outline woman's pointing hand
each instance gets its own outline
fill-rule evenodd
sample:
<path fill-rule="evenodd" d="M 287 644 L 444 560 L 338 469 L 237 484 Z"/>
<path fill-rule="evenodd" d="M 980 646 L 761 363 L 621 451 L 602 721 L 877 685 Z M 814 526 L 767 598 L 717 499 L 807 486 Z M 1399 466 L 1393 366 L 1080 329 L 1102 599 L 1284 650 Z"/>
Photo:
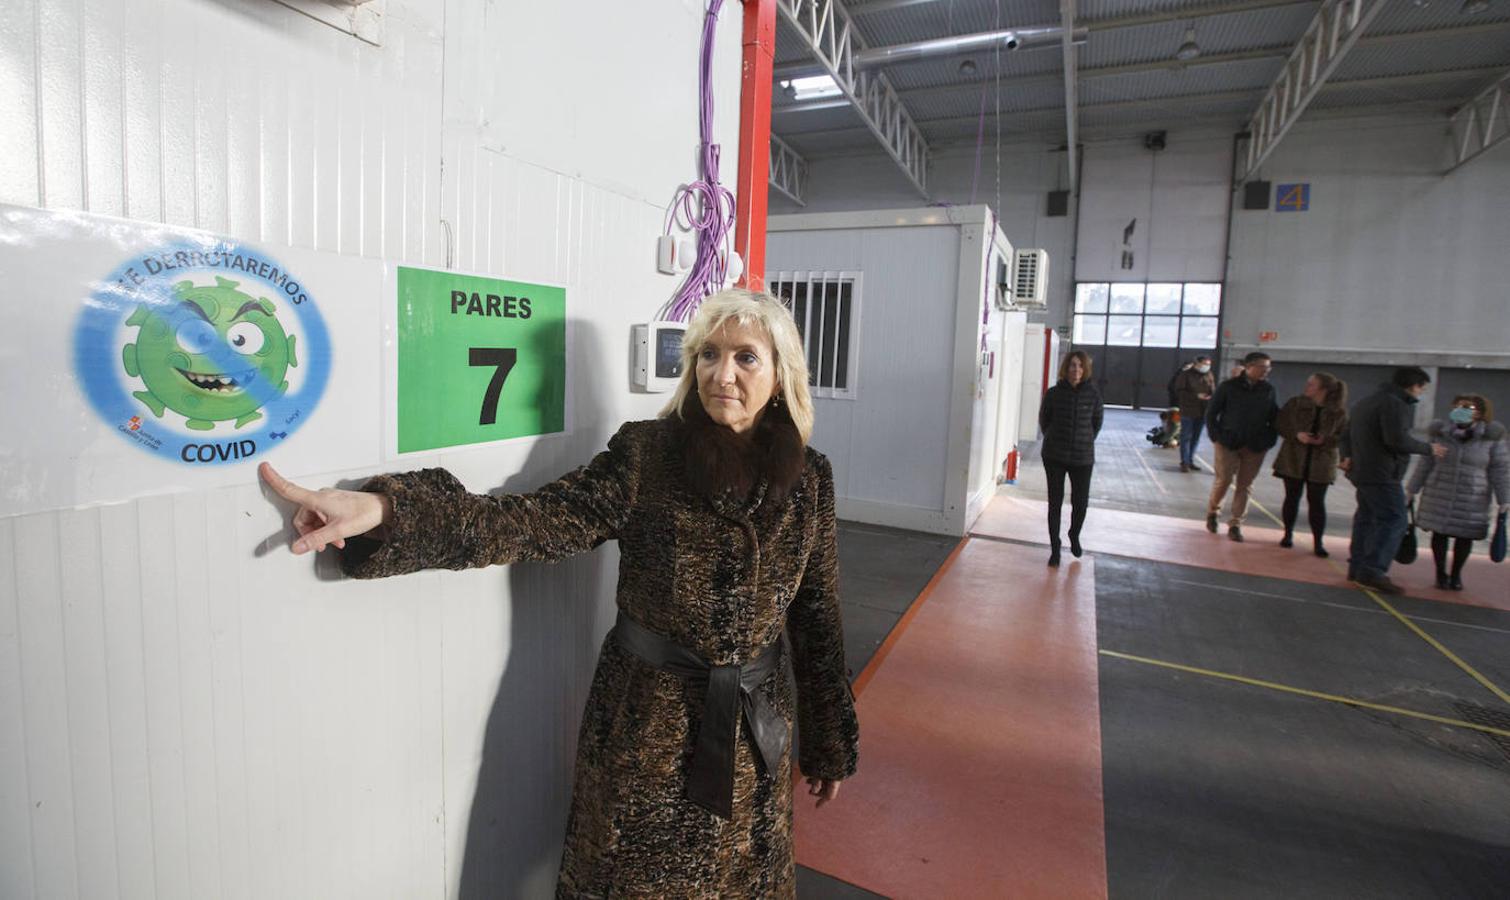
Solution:
<path fill-rule="evenodd" d="M 259 475 L 276 494 L 299 506 L 293 517 L 293 524 L 300 536 L 290 547 L 296 555 L 312 551 L 320 552 L 330 545 L 344 549 L 346 538 L 367 533 L 387 523 L 391 518 L 391 503 L 385 495 L 328 488 L 312 491 L 290 482 L 265 462 L 259 465 Z"/>

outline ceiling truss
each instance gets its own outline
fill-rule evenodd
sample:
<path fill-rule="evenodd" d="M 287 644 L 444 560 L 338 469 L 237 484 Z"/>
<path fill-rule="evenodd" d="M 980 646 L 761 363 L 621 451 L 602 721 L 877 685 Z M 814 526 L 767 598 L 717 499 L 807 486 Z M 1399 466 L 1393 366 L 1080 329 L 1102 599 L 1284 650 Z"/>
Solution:
<path fill-rule="evenodd" d="M 887 78 L 881 72 L 860 70 L 855 65 L 854 54 L 866 47 L 849 14 L 838 0 L 777 0 L 778 12 L 803 39 L 806 48 L 833 80 L 844 97 L 912 184 L 924 197 L 928 197 L 926 183 L 929 148 L 923 136 Z"/>
<path fill-rule="evenodd" d="M 769 184 L 783 195 L 800 206 L 805 205 L 803 195 L 807 177 L 807 163 L 805 159 L 778 137 L 773 134 L 771 140 L 769 175 Z"/>
<path fill-rule="evenodd" d="M 1493 147 L 1510 139 L 1510 71 L 1507 71 L 1485 90 L 1458 110 L 1450 120 L 1454 147 L 1454 162 L 1447 171 L 1447 175 L 1477 158 Z"/>
<path fill-rule="evenodd" d="M 1246 129 L 1249 135 L 1242 178 L 1248 179 L 1269 157 L 1373 20 L 1389 0 L 1323 0 L 1315 16 L 1251 118 Z"/>

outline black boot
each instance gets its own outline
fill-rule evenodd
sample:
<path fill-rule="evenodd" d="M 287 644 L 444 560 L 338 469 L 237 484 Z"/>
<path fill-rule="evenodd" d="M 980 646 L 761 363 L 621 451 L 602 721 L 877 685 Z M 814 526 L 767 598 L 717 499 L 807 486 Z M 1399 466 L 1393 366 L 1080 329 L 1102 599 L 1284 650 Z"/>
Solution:
<path fill-rule="evenodd" d="M 1293 545 L 1293 535 L 1291 531 L 1287 530 L 1284 534 L 1279 543 L 1279 546 L 1283 548 L 1291 548 Z"/>
<path fill-rule="evenodd" d="M 1081 557 L 1083 553 L 1083 549 L 1079 539 L 1078 533 L 1072 533 L 1069 535 L 1071 554 L 1077 558 Z"/>
<path fill-rule="evenodd" d="M 1051 551 L 1047 565 L 1050 567 L 1059 567 L 1061 559 L 1061 550 L 1059 542 L 1056 542 L 1051 545 Z"/>
<path fill-rule="evenodd" d="M 1314 553 L 1317 557 L 1326 558 L 1330 555 L 1323 545 L 1323 541 L 1321 535 L 1314 536 Z"/>

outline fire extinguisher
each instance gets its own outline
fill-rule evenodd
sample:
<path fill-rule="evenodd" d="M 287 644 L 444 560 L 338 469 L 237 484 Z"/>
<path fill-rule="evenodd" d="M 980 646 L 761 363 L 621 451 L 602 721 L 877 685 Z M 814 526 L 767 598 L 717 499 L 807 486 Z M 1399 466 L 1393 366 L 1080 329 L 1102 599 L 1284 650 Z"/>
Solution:
<path fill-rule="evenodd" d="M 1018 450 L 1014 444 L 1014 448 L 1009 453 L 1004 462 L 1003 473 L 999 483 L 1010 484 L 1014 484 L 1017 478 L 1018 456 Z"/>

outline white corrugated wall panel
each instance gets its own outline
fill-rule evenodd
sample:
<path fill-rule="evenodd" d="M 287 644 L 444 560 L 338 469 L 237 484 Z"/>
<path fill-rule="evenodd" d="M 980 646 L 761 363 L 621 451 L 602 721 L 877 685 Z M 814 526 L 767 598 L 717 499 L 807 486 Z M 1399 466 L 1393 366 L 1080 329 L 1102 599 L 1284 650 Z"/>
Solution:
<path fill-rule="evenodd" d="M 553 887 L 568 803 L 578 720 L 602 636 L 611 624 L 617 553 L 611 547 L 563 564 L 352 583 L 285 551 L 286 510 L 265 498 L 248 473 L 244 486 L 0 520 L 0 897 L 170 898 L 548 896 Z M 447 465 L 473 489 L 527 490 L 590 458 L 623 419 L 652 416 L 665 398 L 628 393 L 627 328 L 650 317 L 676 284 L 653 271 L 651 248 L 675 186 L 693 176 L 701 3 L 687 0 L 649 11 L 631 4 L 581 8 L 380 0 L 382 46 L 372 46 L 273 2 L 17 0 L 0 23 L 0 202 L 159 221 L 279 244 L 563 284 L 570 290 L 569 434 L 406 459 L 405 466 Z M 738 4 L 726 4 L 714 67 L 724 183 L 735 176 L 740 25 Z M 312 474 L 315 485 L 358 484 L 371 470 Z"/>
<path fill-rule="evenodd" d="M 774 232 L 768 238 L 767 276 L 772 279 L 780 271 L 859 272 L 863 274 L 859 319 L 858 399 L 816 399 L 817 418 L 812 444 L 833 460 L 837 493 L 842 498 L 943 513 L 946 505 L 945 484 L 948 466 L 949 419 L 954 371 L 959 229 L 947 225 Z"/>
<path fill-rule="evenodd" d="M 1226 210 L 1230 195 L 1229 176 L 1232 154 L 1231 136 L 1208 136 L 1171 133 L 1165 151 L 1147 150 L 1139 139 L 1089 144 L 1084 151 L 1074 276 L 1079 281 L 1221 281 L 1226 266 Z M 1132 252 L 1132 268 L 1122 268 L 1122 251 Z M 1136 219 L 1131 238 L 1124 244 L 1124 229 Z"/>
<path fill-rule="evenodd" d="M 1263 177 L 1274 183 L 1309 183 L 1310 201 L 1306 212 L 1233 211 L 1232 266 L 1223 325 L 1239 346 L 1257 343 L 1259 331 L 1278 330 L 1277 351 L 1292 347 L 1323 348 L 1322 360 L 1339 350 L 1396 351 L 1387 358 L 1407 361 L 1412 351 L 1505 355 L 1510 352 L 1510 316 L 1506 315 L 1505 285 L 1510 283 L 1510 216 L 1510 157 L 1501 146 L 1445 178 L 1449 145 L 1440 120 L 1400 121 L 1380 119 L 1300 123 L 1264 166 Z"/>

